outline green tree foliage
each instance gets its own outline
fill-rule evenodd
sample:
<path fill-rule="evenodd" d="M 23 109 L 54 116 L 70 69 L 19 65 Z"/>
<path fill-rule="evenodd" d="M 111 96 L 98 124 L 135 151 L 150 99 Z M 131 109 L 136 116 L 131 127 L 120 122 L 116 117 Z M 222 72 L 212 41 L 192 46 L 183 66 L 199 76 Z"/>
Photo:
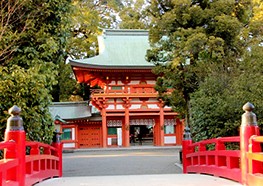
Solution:
<path fill-rule="evenodd" d="M 97 35 L 99 32 L 99 19 L 100 19 L 98 11 L 96 10 L 96 6 L 93 1 L 74 1 L 74 10 L 72 14 L 71 35 L 68 45 L 67 52 L 70 58 L 77 59 L 94 56 L 97 52 Z"/>
<path fill-rule="evenodd" d="M 38 1 L 20 0 L 1 1 L 0 6 L 1 10 L 0 14 L 1 18 L 0 33 L 0 69 L 1 73 L 0 84 L 1 93 L 0 98 L 1 105 L 0 110 L 0 114 L 1 138 L 3 134 L 6 124 L 7 114 L 7 110 L 14 104 L 18 105 L 22 110 L 22 116 L 24 120 L 24 124 L 28 139 L 47 142 L 50 142 L 52 138 L 53 126 L 51 118 L 48 110 L 48 106 L 51 102 L 50 92 L 52 88 L 57 82 L 58 71 L 60 70 L 58 64 L 64 61 L 66 55 L 65 50 L 66 42 L 69 35 L 67 26 L 68 20 L 68 14 L 70 11 L 71 5 L 70 1 L 64 0 Z"/>
<path fill-rule="evenodd" d="M 0 89 L 1 92 L 0 97 L 0 108 L 1 138 L 3 137 L 3 133 L 6 127 L 6 121 L 9 116 L 7 112 L 13 105 L 18 105 L 22 110 L 21 116 L 24 122 L 24 126 L 28 139 L 33 140 L 48 142 L 52 139 L 53 127 L 53 122 L 51 118 L 49 113 L 48 106 L 51 102 L 52 97 L 49 92 L 52 86 L 52 82 L 55 82 L 55 77 L 53 76 L 48 77 L 46 74 L 52 74 L 54 70 L 52 64 L 48 69 L 46 65 L 35 65 L 33 68 L 25 69 L 16 65 L 10 67 L 6 67 L 0 66 L 0 80 L 1 84 Z"/>
<path fill-rule="evenodd" d="M 94 56 L 98 54 L 98 49 L 97 36 L 102 33 L 102 29 L 107 28 L 111 28 L 115 27 L 117 23 L 116 16 L 116 10 L 121 6 L 121 2 L 117 0 L 109 0 L 81 1 L 75 0 L 77 1 L 73 1 L 74 8 L 73 12 L 71 16 L 72 20 L 71 27 L 71 36 L 68 45 L 67 52 L 70 58 L 74 59 L 78 59 L 90 57 Z"/>
<path fill-rule="evenodd" d="M 239 128 L 241 124 L 241 116 L 244 112 L 241 107 L 248 101 L 255 105 L 255 112 L 257 115 L 259 126 L 262 126 L 263 110 L 263 105 L 261 100 L 263 99 L 263 92 L 262 88 L 263 84 L 262 69 L 263 65 L 262 61 L 263 53 L 263 47 L 258 45 L 256 48 L 253 48 L 253 52 L 247 51 L 248 54 L 244 56 L 244 60 L 240 64 L 239 68 L 231 69 L 227 72 L 219 68 L 214 68 L 214 72 L 201 83 L 199 88 L 196 92 L 192 94 L 191 101 L 192 118 L 191 123 L 193 135 L 193 139 L 197 141 L 205 139 L 226 136 L 239 135 Z"/>
<path fill-rule="evenodd" d="M 69 41 L 66 50 L 68 56 L 66 57 L 73 59 L 80 59 L 84 58 L 91 57 L 98 55 L 98 47 L 97 36 L 101 34 L 103 29 L 110 28 L 114 28 L 118 26 L 118 21 L 116 17 L 119 9 L 123 6 L 121 0 L 96 0 L 92 1 L 80 0 L 74 0 L 73 3 L 74 8 L 71 15 L 70 34 Z M 72 79 L 73 75 L 72 70 L 66 67 L 59 73 L 62 77 L 58 79 L 59 81 L 58 85 L 54 89 L 54 93 L 55 101 L 65 101 L 70 100 L 72 101 L 89 100 L 90 87 L 85 84 L 77 84 L 75 80 Z M 65 76 L 69 79 L 66 82 L 64 79 Z"/>
<path fill-rule="evenodd" d="M 28 12 L 23 11 L 23 7 L 27 2 L 28 1 L 18 0 L 17 2 L 13 1 L 2 1 L 0 5 L 1 10 L 0 29 L 0 60 L 1 64 L 6 63 L 8 63 L 8 58 L 17 48 L 18 43 L 19 45 L 19 39 L 31 25 L 30 16 L 33 14 Z M 13 27 L 15 26 L 11 24 L 11 23 L 19 25 L 18 29 Z M 20 21 L 18 20 L 21 19 Z"/>
<path fill-rule="evenodd" d="M 239 38 L 243 27 L 248 23 L 251 12 L 251 3 L 247 0 L 240 1 L 228 0 L 202 1 L 196 0 L 169 0 L 159 1 L 155 0 L 149 2 L 148 12 L 151 17 L 153 27 L 150 30 L 150 40 L 153 48 L 146 53 L 149 61 L 157 65 L 155 72 L 159 76 L 156 87 L 159 92 L 159 96 L 169 105 L 173 106 L 175 110 L 181 112 L 188 123 L 190 115 L 190 94 L 196 91 L 199 85 L 213 70 L 214 64 L 218 64 L 225 71 L 230 67 L 235 67 L 237 60 L 241 58 L 245 46 L 243 41 Z M 172 93 L 167 92 L 172 87 Z"/>
<path fill-rule="evenodd" d="M 237 127 L 240 126 L 240 122 L 236 123 L 234 122 L 237 118 L 240 119 L 242 112 L 242 107 L 244 103 L 240 100 L 240 102 L 235 102 L 237 99 L 233 100 L 234 95 L 233 94 L 233 71 L 226 72 L 223 68 L 216 65 L 214 72 L 210 74 L 210 76 L 206 78 L 204 82 L 200 83 L 199 90 L 192 94 L 191 101 L 191 109 L 192 113 L 191 124 L 192 136 L 195 141 L 223 136 L 227 136 L 238 135 Z"/>
<path fill-rule="evenodd" d="M 241 123 L 241 115 L 243 114 L 242 107 L 248 101 L 255 105 L 255 112 L 257 115 L 259 126 L 262 126 L 263 110 L 262 97 L 263 99 L 263 91 L 261 87 L 263 86 L 262 71 L 263 46 L 262 45 L 263 24 L 262 8 L 263 3 L 259 1 L 253 5 L 253 16 L 245 27 L 242 29 L 241 38 L 245 43 L 246 47 L 241 58 L 237 61 L 239 65 L 234 68 L 228 68 L 228 71 L 223 71 L 217 66 L 213 67 L 214 73 L 211 73 L 200 86 L 198 90 L 192 96 L 191 102 L 192 108 L 192 129 L 194 140 L 197 141 L 204 139 L 216 137 L 238 135 L 238 130 Z"/>
<path fill-rule="evenodd" d="M 119 15 L 121 19 L 119 26 L 122 29 L 145 29 L 149 28 L 150 24 L 146 11 L 146 4 L 145 0 L 127 0 L 122 2 L 123 4 L 123 5 L 120 12 L 119 11 Z"/>

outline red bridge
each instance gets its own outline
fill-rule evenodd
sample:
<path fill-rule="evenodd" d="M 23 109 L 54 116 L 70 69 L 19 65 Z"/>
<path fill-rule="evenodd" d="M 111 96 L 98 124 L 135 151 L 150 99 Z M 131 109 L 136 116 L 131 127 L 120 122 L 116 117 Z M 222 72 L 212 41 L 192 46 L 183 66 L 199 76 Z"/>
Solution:
<path fill-rule="evenodd" d="M 240 136 L 230 137 L 225 137 L 201 141 L 193 144 L 190 135 L 190 129 L 186 127 L 185 130 L 183 145 L 183 173 L 197 173 L 206 174 L 229 179 L 236 181 L 244 185 L 253 186 L 263 186 L 263 154 L 261 146 L 263 142 L 263 136 L 259 136 L 259 127 L 257 126 L 256 115 L 251 111 L 255 108 L 251 103 L 247 103 L 242 107 L 245 112 L 242 116 L 242 123 L 240 129 Z M 238 143 L 238 150 L 232 150 L 227 148 L 227 144 L 234 144 Z"/>
<path fill-rule="evenodd" d="M 19 115 L 21 110 L 16 105 L 9 110 L 9 112 L 11 115 L 7 122 L 7 126 L 5 134 L 5 141 L 0 143 L 0 150 L 4 150 L 3 159 L 0 160 L 0 186 L 11 185 L 23 186 L 32 185 L 46 179 L 54 177 L 62 177 L 62 146 L 57 135 L 54 139 L 52 145 L 45 144 L 43 143 L 26 141 L 25 132 L 23 128 L 23 124 L 22 120 Z"/>
<path fill-rule="evenodd" d="M 263 154 L 262 150 L 263 136 L 259 136 L 259 128 L 257 125 L 256 116 L 252 111 L 254 107 L 251 103 L 246 103 L 243 108 L 245 112 L 242 116 L 242 123 L 240 129 L 240 136 L 218 138 L 206 140 L 195 143 L 192 142 L 189 128 L 185 127 L 182 155 L 183 167 L 183 173 L 191 173 L 206 174 L 218 177 L 226 178 L 238 182 L 243 185 L 252 186 L 263 186 Z M 0 162 L 0 176 L 1 180 L 0 185 L 18 185 L 22 186 L 35 184 L 49 178 L 58 177 L 62 177 L 62 146 L 57 133 L 52 146 L 37 142 L 26 142 L 25 137 L 25 133 L 23 129 L 22 120 L 19 116 L 20 109 L 15 106 L 10 109 L 11 116 L 8 120 L 5 135 L 5 141 L 0 143 L 0 149 L 4 149 L 4 157 Z M 231 144 L 235 144 L 238 148 L 232 149 L 227 147 Z"/>

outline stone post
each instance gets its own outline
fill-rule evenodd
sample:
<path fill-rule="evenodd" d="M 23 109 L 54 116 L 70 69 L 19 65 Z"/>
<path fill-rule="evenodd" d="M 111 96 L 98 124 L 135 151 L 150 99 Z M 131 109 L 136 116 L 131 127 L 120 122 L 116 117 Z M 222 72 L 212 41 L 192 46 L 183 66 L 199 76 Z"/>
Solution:
<path fill-rule="evenodd" d="M 252 112 L 254 108 L 254 105 L 248 102 L 243 106 L 243 110 L 246 112 L 242 115 L 242 121 L 240 129 L 240 160 L 241 176 L 242 184 L 246 184 L 247 182 L 248 165 L 248 161 L 246 157 L 246 153 L 248 152 L 249 148 L 249 140 L 252 135 L 259 135 L 259 128 L 257 124 L 257 122 L 256 115 Z"/>
<path fill-rule="evenodd" d="M 54 135 L 53 138 L 52 146 L 56 148 L 58 150 L 54 153 L 52 154 L 56 156 L 59 158 L 58 171 L 59 169 L 59 177 L 62 177 L 62 151 L 63 145 L 60 140 L 60 135 L 61 133 L 57 130 L 55 130 L 53 134 Z"/>
<path fill-rule="evenodd" d="M 23 126 L 23 121 L 21 117 L 19 115 L 21 111 L 21 109 L 15 105 L 15 106 L 11 107 L 8 111 L 11 116 L 8 118 L 7 123 L 7 127 L 5 133 L 5 141 L 13 141 L 17 144 L 15 149 L 5 149 L 4 154 L 4 158 L 7 159 L 18 159 L 18 164 L 17 168 L 10 172 L 8 176 L 11 180 L 14 179 L 19 182 L 19 186 L 24 186 L 25 184 L 25 139 L 26 141 L 25 132 Z"/>
<path fill-rule="evenodd" d="M 183 173 L 187 173 L 187 166 L 189 165 L 189 161 L 188 163 L 186 156 L 190 151 L 188 146 L 192 144 L 192 141 L 191 136 L 190 129 L 187 125 L 184 130 L 182 145 L 182 157 L 183 169 Z"/>

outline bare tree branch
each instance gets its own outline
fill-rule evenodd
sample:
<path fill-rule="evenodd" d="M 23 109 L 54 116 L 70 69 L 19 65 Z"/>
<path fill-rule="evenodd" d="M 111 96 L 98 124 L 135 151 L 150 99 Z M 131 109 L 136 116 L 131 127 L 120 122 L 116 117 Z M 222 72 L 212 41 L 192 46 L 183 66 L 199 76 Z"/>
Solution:
<path fill-rule="evenodd" d="M 17 48 L 19 44 L 19 40 L 20 36 L 31 26 L 29 26 L 32 22 L 33 13 L 28 11 L 27 12 L 25 8 L 27 7 L 29 1 L 27 0 L 2 0 L 0 4 L 0 64 L 3 64 L 2 65 L 7 62 L 8 61 L 6 61 Z"/>

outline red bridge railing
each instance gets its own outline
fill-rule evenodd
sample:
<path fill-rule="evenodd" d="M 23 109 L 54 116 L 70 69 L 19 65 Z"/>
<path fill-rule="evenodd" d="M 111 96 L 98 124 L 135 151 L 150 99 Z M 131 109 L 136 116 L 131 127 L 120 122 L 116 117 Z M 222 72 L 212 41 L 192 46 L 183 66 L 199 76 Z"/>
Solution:
<path fill-rule="evenodd" d="M 7 126 L 5 134 L 5 141 L 0 142 L 0 150 L 4 150 L 4 154 L 3 159 L 0 160 L 0 186 L 13 185 L 23 186 L 32 185 L 39 182 L 49 178 L 62 176 L 62 144 L 60 143 L 58 133 L 55 133 L 54 142 L 50 145 L 38 142 L 34 142 L 26 141 L 25 134 L 23 127 L 22 120 L 19 116 L 20 108 L 13 106 L 9 111 L 12 116 L 8 119 Z"/>
<path fill-rule="evenodd" d="M 239 142 L 241 138 L 237 137 L 227 137 L 225 138 L 211 139 L 187 145 L 187 153 L 185 159 L 183 160 L 185 165 L 184 173 L 201 173 L 210 174 L 218 177 L 222 177 L 235 180 L 241 182 L 241 171 L 239 166 L 240 154 L 240 150 L 227 150 L 225 143 Z"/>
<path fill-rule="evenodd" d="M 249 143 L 249 152 L 247 153 L 248 163 L 248 170 L 247 179 L 248 185 L 263 185 L 263 153 L 261 149 L 261 144 L 263 144 L 263 136 L 257 136 L 255 135 L 251 137 Z"/>
<path fill-rule="evenodd" d="M 187 126 L 185 129 L 183 144 L 183 153 L 182 157 L 183 163 L 183 173 L 201 173 L 229 179 L 236 181 L 248 186 L 263 186 L 263 154 L 261 146 L 263 142 L 263 136 L 259 136 L 259 129 L 256 120 L 256 115 L 251 111 L 255 108 L 251 103 L 247 103 L 242 108 L 247 112 L 242 115 L 242 123 L 240 129 L 240 136 L 230 137 L 224 137 L 215 139 L 211 139 L 193 143 L 190 134 L 190 130 Z M 238 150 L 232 150 L 228 148 L 231 143 L 237 145 L 238 142 L 239 146 Z"/>

